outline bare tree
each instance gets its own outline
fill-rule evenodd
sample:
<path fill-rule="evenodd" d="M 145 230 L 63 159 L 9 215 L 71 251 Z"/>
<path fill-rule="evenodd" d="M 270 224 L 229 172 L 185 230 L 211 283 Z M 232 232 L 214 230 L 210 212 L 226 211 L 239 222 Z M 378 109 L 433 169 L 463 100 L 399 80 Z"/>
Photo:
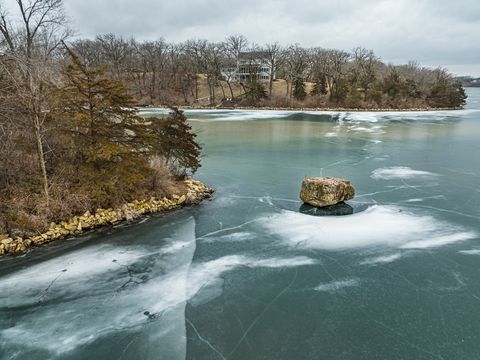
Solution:
<path fill-rule="evenodd" d="M 62 0 L 16 0 L 18 17 L 10 16 L 4 9 L 0 8 L 0 31 L 3 37 L 3 42 L 7 44 L 8 50 L 7 55 L 15 65 L 10 75 L 14 77 L 18 94 L 23 96 L 19 99 L 29 111 L 27 115 L 35 140 L 39 166 L 41 171 L 44 195 L 48 206 L 49 196 L 49 186 L 44 146 L 43 128 L 46 116 L 45 105 L 45 95 L 44 88 L 48 70 L 44 63 L 70 33 L 65 25 L 66 21 L 63 10 Z"/>
<path fill-rule="evenodd" d="M 149 83 L 149 94 L 151 103 L 156 98 L 157 90 L 158 78 L 165 68 L 167 52 L 167 45 L 163 39 L 152 42 L 145 42 L 137 45 L 137 51 L 140 56 L 144 78 L 148 73 Z"/>
<path fill-rule="evenodd" d="M 222 45 L 220 44 L 210 43 L 204 50 L 203 57 L 204 55 L 206 65 L 207 83 L 208 83 L 210 98 L 210 104 L 213 105 L 216 99 L 215 88 L 219 83 L 218 81 L 221 76 L 221 57 Z M 224 91 L 222 86 L 223 96 L 225 97 Z"/>
<path fill-rule="evenodd" d="M 364 100 L 368 100 L 369 92 L 370 88 L 376 79 L 376 70 L 375 68 L 378 60 L 373 51 L 366 49 L 362 47 L 358 47 L 353 50 L 352 55 L 352 82 L 358 84 L 363 88 L 364 94 Z"/>
<path fill-rule="evenodd" d="M 233 100 L 234 96 L 232 86 L 232 82 L 236 80 L 237 70 L 239 63 L 239 58 L 241 53 L 247 48 L 248 44 L 248 40 L 245 36 L 237 34 L 228 36 L 222 44 L 222 64 L 221 66 L 223 70 L 224 79 L 229 89 L 230 93 L 230 96 Z"/>
<path fill-rule="evenodd" d="M 303 81 L 305 78 L 309 63 L 308 54 L 306 50 L 297 44 L 288 47 L 284 52 L 284 73 L 285 79 L 287 83 L 286 96 L 287 99 L 291 97 L 293 89 L 292 84 L 297 81 Z"/>
<path fill-rule="evenodd" d="M 194 68 L 195 75 L 194 79 L 195 83 L 195 102 L 198 101 L 199 94 L 198 91 L 199 88 L 198 83 L 198 74 L 207 72 L 207 64 L 205 55 L 208 44 L 208 40 L 190 40 L 185 43 L 187 53 L 193 60 L 194 65 L 195 69 Z"/>
<path fill-rule="evenodd" d="M 346 85 L 347 65 L 350 58 L 350 54 L 344 51 L 340 50 L 332 49 L 327 51 L 326 71 L 326 77 L 328 86 L 330 90 L 330 98 L 338 101 L 342 99 L 346 94 Z"/>
<path fill-rule="evenodd" d="M 268 44 L 265 46 L 265 50 L 268 55 L 268 65 L 270 73 L 269 86 L 269 96 L 271 96 L 273 89 L 273 83 L 275 75 L 279 69 L 285 61 L 285 53 L 280 45 L 276 42 L 274 43 Z"/>
<path fill-rule="evenodd" d="M 116 78 L 120 78 L 123 68 L 125 61 L 132 50 L 127 41 L 121 37 L 115 35 L 111 33 L 108 34 L 98 35 L 96 39 L 101 47 L 103 57 L 107 63 L 113 74 Z"/>
<path fill-rule="evenodd" d="M 246 49 L 248 45 L 248 40 L 245 36 L 236 34 L 238 35 L 232 35 L 227 37 L 224 43 L 225 48 L 228 53 L 236 60 L 238 60 L 240 53 Z"/>
<path fill-rule="evenodd" d="M 99 67 L 105 64 L 102 58 L 102 50 L 99 42 L 94 40 L 86 39 L 75 40 L 71 46 L 75 52 L 87 66 L 92 67 Z"/>

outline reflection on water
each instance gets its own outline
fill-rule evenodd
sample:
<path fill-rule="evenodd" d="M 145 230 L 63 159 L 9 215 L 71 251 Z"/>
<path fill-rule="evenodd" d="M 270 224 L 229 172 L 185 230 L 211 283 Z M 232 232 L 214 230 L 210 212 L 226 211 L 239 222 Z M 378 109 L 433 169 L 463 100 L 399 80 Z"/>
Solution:
<path fill-rule="evenodd" d="M 309 215 L 318 216 L 336 216 L 351 215 L 354 211 L 353 207 L 346 203 L 342 202 L 335 205 L 319 208 L 311 206 L 307 204 L 302 204 L 299 209 L 299 212 Z"/>
<path fill-rule="evenodd" d="M 479 153 L 480 119 L 480 89 L 468 90 L 473 101 L 465 111 L 412 113 L 320 113 L 225 111 L 188 111 L 206 154 L 197 177 L 217 188 L 214 200 L 198 207 L 152 218 L 142 224 L 109 230 L 85 238 L 63 242 L 34 251 L 23 258 L 0 258 L 0 359 L 201 359 L 470 359 L 480 359 L 480 242 L 480 162 L 475 160 Z M 298 196 L 304 176 L 328 176 L 349 178 L 357 190 L 356 199 L 324 210 L 303 206 Z"/>

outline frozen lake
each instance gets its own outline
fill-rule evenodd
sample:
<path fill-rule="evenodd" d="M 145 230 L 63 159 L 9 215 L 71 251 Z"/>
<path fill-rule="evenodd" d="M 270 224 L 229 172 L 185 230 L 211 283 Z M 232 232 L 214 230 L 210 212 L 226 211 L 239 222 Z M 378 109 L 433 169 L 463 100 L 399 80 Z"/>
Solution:
<path fill-rule="evenodd" d="M 480 359 L 480 89 L 468 89 L 469 102 L 465 110 L 412 113 L 321 113 L 265 111 L 186 111 L 204 149 L 203 166 L 195 177 L 217 189 L 214 200 L 201 206 L 151 218 L 133 226 L 122 226 L 36 250 L 21 258 L 0 258 L 0 359 L 353 359 Z M 303 176 L 336 176 L 349 178 L 357 189 L 357 197 L 349 203 L 355 212 L 345 216 L 313 216 L 300 212 L 299 190 Z M 147 114 L 164 112 L 149 109 Z"/>

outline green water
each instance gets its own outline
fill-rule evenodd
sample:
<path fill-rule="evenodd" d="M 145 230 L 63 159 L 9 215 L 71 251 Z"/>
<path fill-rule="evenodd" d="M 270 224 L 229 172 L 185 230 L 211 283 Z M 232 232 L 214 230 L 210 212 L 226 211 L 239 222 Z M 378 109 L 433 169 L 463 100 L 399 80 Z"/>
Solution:
<path fill-rule="evenodd" d="M 480 359 L 480 90 L 471 88 L 467 110 L 452 112 L 408 113 L 317 113 L 229 111 L 187 111 L 204 149 L 203 166 L 196 177 L 217 189 L 214 199 L 198 207 L 150 218 L 137 225 L 116 227 L 33 251 L 22 258 L 0 258 L 0 359 L 428 359 Z M 358 195 L 350 204 L 355 214 L 343 216 L 313 216 L 300 212 L 299 187 L 304 176 L 340 176 L 352 180 Z"/>

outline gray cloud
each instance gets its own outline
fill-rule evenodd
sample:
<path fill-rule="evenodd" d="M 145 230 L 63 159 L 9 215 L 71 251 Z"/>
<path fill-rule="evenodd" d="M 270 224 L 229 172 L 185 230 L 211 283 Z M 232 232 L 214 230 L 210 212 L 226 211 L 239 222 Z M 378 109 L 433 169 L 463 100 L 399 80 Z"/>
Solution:
<path fill-rule="evenodd" d="M 480 30 L 480 0 L 336 0 L 230 0 L 226 1 L 212 0 L 64 0 L 67 13 L 81 36 L 92 37 L 99 33 L 111 32 L 128 37 L 133 36 L 139 39 L 154 39 L 162 37 L 170 41 L 182 41 L 192 38 L 204 38 L 214 41 L 221 41 L 226 35 L 240 33 L 248 37 L 251 41 L 259 44 L 276 41 L 283 44 L 296 43 L 306 46 L 332 47 L 348 50 L 360 45 L 373 49 L 384 61 L 398 63 L 415 60 L 430 66 L 444 66 L 459 74 L 480 75 L 480 48 L 477 43 Z"/>

